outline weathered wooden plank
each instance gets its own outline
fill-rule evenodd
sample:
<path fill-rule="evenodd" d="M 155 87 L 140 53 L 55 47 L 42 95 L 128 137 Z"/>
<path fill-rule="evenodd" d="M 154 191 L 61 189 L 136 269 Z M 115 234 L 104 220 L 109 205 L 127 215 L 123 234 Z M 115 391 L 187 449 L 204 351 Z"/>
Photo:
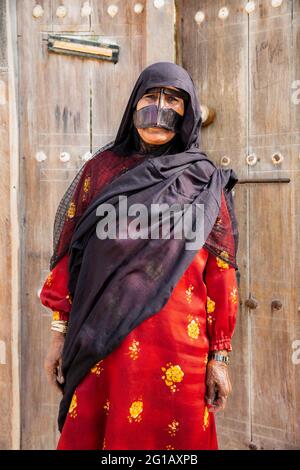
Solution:
<path fill-rule="evenodd" d="M 261 19 L 250 16 L 249 30 L 250 70 L 250 97 L 251 101 L 250 114 L 250 147 L 252 144 L 252 136 L 264 136 L 270 139 L 275 148 L 281 143 L 281 137 L 289 133 L 290 125 L 290 106 L 289 106 L 291 94 L 290 71 L 291 60 L 293 52 L 291 48 L 291 16 L 287 12 L 279 17 L 265 16 Z M 291 142 L 282 141 L 286 144 L 290 144 Z M 259 144 L 263 146 L 263 140 Z"/>
<path fill-rule="evenodd" d="M 7 58 L 7 35 L 6 20 L 7 16 L 6 7 L 6 0 L 1 0 L 0 5 L 0 45 L 1 43 L 0 52 L 0 68 L 7 67 L 8 63 Z"/>
<path fill-rule="evenodd" d="M 258 448 L 273 449 L 294 449 L 296 444 L 295 374 L 296 370 L 292 360 L 292 343 L 294 336 L 294 321 L 297 306 L 295 296 L 295 275 L 296 271 L 295 254 L 297 249 L 295 235 L 295 176 L 299 168 L 296 157 L 299 140 L 298 129 L 292 124 L 291 103 L 291 76 L 293 59 L 296 50 L 292 48 L 292 2 L 283 2 L 280 8 L 273 8 L 270 2 L 259 2 L 256 10 L 250 15 L 249 28 L 249 139 L 250 151 L 258 156 L 258 162 L 248 170 L 252 177 L 289 177 L 292 181 L 285 185 L 274 184 L 255 186 L 251 186 L 249 203 L 250 225 L 249 244 L 250 250 L 250 292 L 258 301 L 258 307 L 251 314 L 251 393 L 250 398 L 252 437 L 253 442 Z M 272 154 L 281 152 L 283 159 L 281 163 L 275 165 L 272 159 Z M 280 301 L 282 305 L 280 310 L 272 310 L 271 305 L 274 300 Z"/>
<path fill-rule="evenodd" d="M 2 208 L 0 216 L 1 231 L 0 236 L 0 262 L 1 266 L 0 297 L 0 322 L 1 326 L 0 341 L 0 374 L 1 414 L 7 418 L 0 421 L 0 449 L 10 449 L 12 445 L 12 409 L 13 405 L 12 396 L 12 356 L 11 352 L 12 336 L 11 301 L 11 259 L 12 240 L 10 234 L 11 227 L 10 204 L 5 204 Z M 10 163 L 9 132 L 9 114 L 8 91 L 8 72 L 0 72 L 1 101 L 0 108 L 0 148 L 1 162 L 0 185 L 1 201 L 9 200 L 10 196 Z"/>
<path fill-rule="evenodd" d="M 180 9 L 177 15 L 177 25 L 181 24 L 181 48 L 183 52 L 182 64 L 191 74 L 199 93 L 200 102 L 216 110 L 216 117 L 214 122 L 202 131 L 201 135 L 203 147 L 219 165 L 222 156 L 227 155 L 231 160 L 231 165 L 241 174 L 246 170 L 243 160 L 239 157 L 246 154 L 247 114 L 247 18 L 240 15 L 238 2 L 227 2 L 231 13 L 227 20 L 221 21 L 218 17 L 218 2 L 203 1 L 203 2 L 190 1 L 182 6 L 184 10 L 180 16 Z M 205 14 L 205 21 L 198 26 L 193 17 L 199 10 Z"/>
<path fill-rule="evenodd" d="M 82 10 L 83 4 L 90 4 L 89 1 L 82 2 L 81 0 L 65 0 L 62 2 L 59 0 L 53 0 L 50 2 L 52 7 L 52 25 L 53 31 L 57 32 L 61 31 L 65 32 L 82 31 L 90 31 L 90 16 L 82 15 Z"/>
<path fill-rule="evenodd" d="M 215 163 L 220 165 L 222 156 L 230 157 L 230 165 L 240 177 L 247 177 L 248 169 L 245 160 L 247 153 L 247 73 L 248 69 L 247 52 L 248 48 L 247 33 L 247 16 L 241 9 L 240 1 L 228 1 L 229 17 L 222 21 L 218 16 L 219 9 L 225 5 L 221 1 L 211 2 L 207 0 L 200 1 L 177 1 L 177 43 L 178 61 L 189 71 L 196 85 L 200 102 L 216 110 L 216 117 L 213 123 L 201 130 L 202 148 Z M 250 441 L 250 434 L 248 402 L 249 389 L 248 320 L 243 306 L 240 305 L 233 342 L 232 364 L 230 368 L 233 390 L 225 411 L 216 416 L 220 448 L 247 448 Z M 247 265 L 248 227 L 247 213 L 248 201 L 248 188 L 238 186 L 234 189 L 237 216 L 239 223 L 240 237 L 238 261 L 241 275 L 239 291 L 240 301 L 246 298 L 248 287 Z M 194 18 L 197 11 L 202 11 L 206 17 L 199 26 Z M 241 430 L 240 435 L 233 437 L 238 426 Z"/>
<path fill-rule="evenodd" d="M 175 61 L 174 29 L 175 13 L 175 8 L 173 0 L 166 0 L 164 6 L 161 8 L 156 8 L 153 2 L 149 1 L 147 3 L 146 18 L 146 65 L 159 61 Z"/>
<path fill-rule="evenodd" d="M 1 270 L 0 295 L 0 384 L 1 394 L 0 413 L 3 418 L 0 424 L 0 449 L 19 449 L 20 418 L 19 413 L 20 408 L 19 399 L 19 345 L 18 341 L 20 308 L 19 299 L 19 235 L 18 199 L 19 183 L 18 163 L 17 102 L 16 89 L 17 71 L 15 67 L 14 45 L 15 39 L 14 22 L 15 24 L 14 1 L 10 2 L 3 0 L 0 3 L 0 25 L 1 29 L 0 54 L 0 147 L 1 165 L 0 186 L 1 200 L 6 202 L 2 207 L 0 219 L 2 229 L 0 234 L 1 250 L 0 258 Z"/>
<path fill-rule="evenodd" d="M 22 449 L 54 448 L 57 440 L 56 425 L 58 396 L 47 386 L 43 368 L 43 363 L 50 337 L 50 316 L 44 315 L 45 309 L 41 306 L 38 293 L 44 279 L 41 276 L 49 270 L 49 257 L 51 253 L 53 224 L 56 207 L 74 173 L 82 164 L 81 156 L 90 149 L 90 122 L 89 99 L 88 61 L 77 57 L 71 57 L 48 53 L 46 43 L 47 33 L 52 27 L 54 2 L 44 2 L 44 16 L 35 20 L 32 15 L 33 1 L 18 2 L 18 19 L 20 84 L 19 88 L 21 112 L 20 116 L 22 147 L 21 164 L 22 202 L 21 206 L 22 220 L 22 356 L 21 373 Z M 71 12 L 75 12 L 74 21 L 78 19 L 77 10 L 82 4 L 78 1 L 69 6 Z M 35 158 L 38 152 L 44 152 L 46 161 L 38 162 Z M 62 152 L 68 152 L 71 160 L 63 162 L 60 158 Z M 56 180 L 50 170 L 60 172 L 60 179 Z M 43 410 L 50 410 L 47 418 Z M 79 29 L 83 26 L 80 19 Z"/>
<path fill-rule="evenodd" d="M 145 16 L 145 10 L 139 14 L 134 13 L 133 7 L 135 2 L 131 0 L 127 2 L 115 2 L 119 9 L 115 17 L 110 17 L 106 11 L 111 2 L 94 2 L 91 28 L 95 34 L 101 34 L 108 42 L 117 43 L 120 47 L 120 54 L 118 63 L 114 64 L 104 61 L 91 63 L 90 72 L 92 99 L 92 132 L 93 140 L 92 147 L 94 152 L 99 147 L 114 139 L 117 131 L 134 82 L 143 67 L 144 54 L 142 54 L 145 38 L 144 32 Z"/>
<path fill-rule="evenodd" d="M 295 379 L 295 416 L 297 417 L 294 430 L 296 434 L 295 442 L 299 450 L 300 446 L 300 348 L 300 256 L 300 206 L 299 202 L 300 186 L 300 144 L 299 139 L 295 141 L 294 152 L 294 160 L 297 166 L 297 170 L 294 174 L 293 197 L 294 231 L 295 237 L 293 254 L 294 260 L 294 280 L 295 290 L 294 295 L 295 299 L 294 320 L 294 331 L 291 340 L 291 346 L 290 350 L 294 369 Z M 292 36 L 292 43 L 290 47 L 292 47 L 291 80 L 292 87 L 291 94 L 291 131 L 300 135 L 300 35 L 300 0 L 293 0 Z"/>

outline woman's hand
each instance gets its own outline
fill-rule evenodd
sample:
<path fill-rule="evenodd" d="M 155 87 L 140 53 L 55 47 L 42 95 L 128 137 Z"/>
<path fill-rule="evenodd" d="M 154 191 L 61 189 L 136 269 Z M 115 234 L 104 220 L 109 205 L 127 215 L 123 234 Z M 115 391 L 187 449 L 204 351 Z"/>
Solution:
<path fill-rule="evenodd" d="M 207 388 L 206 393 L 206 399 L 208 406 L 208 410 L 211 412 L 217 412 L 220 410 L 224 410 L 228 396 L 232 390 L 231 383 L 229 377 L 228 371 L 228 367 L 225 363 L 212 359 L 207 362 L 206 379 L 206 384 Z"/>
<path fill-rule="evenodd" d="M 65 334 L 55 331 L 51 331 L 51 340 L 49 348 L 44 363 L 44 369 L 46 373 L 47 379 L 49 384 L 55 386 L 56 390 L 62 393 L 62 389 L 59 384 L 64 384 L 64 378 L 61 373 L 62 352 L 65 339 Z"/>

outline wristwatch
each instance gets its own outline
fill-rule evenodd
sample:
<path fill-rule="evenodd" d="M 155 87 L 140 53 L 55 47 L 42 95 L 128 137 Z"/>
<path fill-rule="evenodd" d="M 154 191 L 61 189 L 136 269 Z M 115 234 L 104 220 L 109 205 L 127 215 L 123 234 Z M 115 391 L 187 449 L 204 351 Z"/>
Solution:
<path fill-rule="evenodd" d="M 218 361 L 223 362 L 227 365 L 229 364 L 229 356 L 214 352 L 210 353 L 209 359 L 213 359 Z"/>

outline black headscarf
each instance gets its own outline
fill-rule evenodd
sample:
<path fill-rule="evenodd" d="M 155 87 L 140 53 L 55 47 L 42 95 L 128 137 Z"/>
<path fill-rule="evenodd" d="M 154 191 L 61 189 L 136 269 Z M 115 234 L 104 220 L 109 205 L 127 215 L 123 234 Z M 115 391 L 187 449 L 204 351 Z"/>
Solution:
<path fill-rule="evenodd" d="M 94 199 L 76 225 L 69 249 L 69 288 L 73 301 L 62 357 L 62 370 L 65 378 L 64 395 L 60 405 L 58 424 L 61 431 L 75 389 L 92 366 L 118 347 L 126 335 L 146 319 L 158 312 L 165 305 L 178 281 L 199 250 L 186 250 L 185 238 L 179 239 L 97 239 L 96 226 L 100 219 L 96 214 L 97 207 L 103 203 L 111 203 L 117 208 L 120 195 L 127 196 L 127 204 L 142 203 L 149 209 L 152 203 L 185 204 L 204 204 L 204 240 L 222 240 L 214 245 L 220 257 L 227 247 L 227 261 L 237 269 L 236 258 L 238 234 L 232 199 L 231 190 L 238 180 L 233 170 L 218 169 L 204 152 L 199 151 L 199 133 L 201 125 L 201 112 L 193 82 L 187 71 L 175 64 L 168 62 L 160 62 L 147 67 L 140 75 L 131 94 L 114 143 L 110 150 L 115 153 L 130 155 L 135 149 L 132 116 L 135 106 L 148 88 L 161 85 L 172 86 L 186 91 L 190 98 L 187 104 L 181 129 L 169 150 L 158 156 L 147 154 L 139 164 L 117 177 Z M 230 231 L 223 237 L 211 237 L 218 218 L 223 190 L 231 219 Z M 196 211 L 193 211 L 192 228 L 195 229 Z M 227 246 L 222 243 L 223 238 L 234 242 Z"/>
<path fill-rule="evenodd" d="M 185 107 L 184 120 L 180 132 L 180 142 L 176 138 L 177 151 L 184 152 L 193 148 L 199 148 L 200 142 L 200 135 L 199 133 L 202 121 L 200 107 L 193 80 L 185 69 L 171 62 L 158 62 L 147 67 L 140 75 L 134 87 L 128 102 L 115 139 L 114 150 L 123 152 L 121 154 L 131 154 L 134 144 L 134 139 L 132 131 L 134 127 L 133 120 L 133 111 L 139 101 L 148 89 L 160 86 L 172 86 L 188 93 L 190 99 Z"/>

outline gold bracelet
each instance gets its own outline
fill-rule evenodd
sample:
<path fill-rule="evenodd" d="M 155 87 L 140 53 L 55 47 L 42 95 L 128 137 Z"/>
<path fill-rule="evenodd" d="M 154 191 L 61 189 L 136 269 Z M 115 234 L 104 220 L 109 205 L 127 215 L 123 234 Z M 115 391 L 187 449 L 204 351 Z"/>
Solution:
<path fill-rule="evenodd" d="M 63 320 L 55 320 L 51 322 L 51 330 L 59 332 L 66 334 L 68 326 L 68 322 Z"/>
<path fill-rule="evenodd" d="M 67 327 L 65 326 L 66 327 L 61 326 L 61 327 L 52 326 L 51 329 L 53 331 L 59 332 L 65 334 L 67 333 Z"/>

